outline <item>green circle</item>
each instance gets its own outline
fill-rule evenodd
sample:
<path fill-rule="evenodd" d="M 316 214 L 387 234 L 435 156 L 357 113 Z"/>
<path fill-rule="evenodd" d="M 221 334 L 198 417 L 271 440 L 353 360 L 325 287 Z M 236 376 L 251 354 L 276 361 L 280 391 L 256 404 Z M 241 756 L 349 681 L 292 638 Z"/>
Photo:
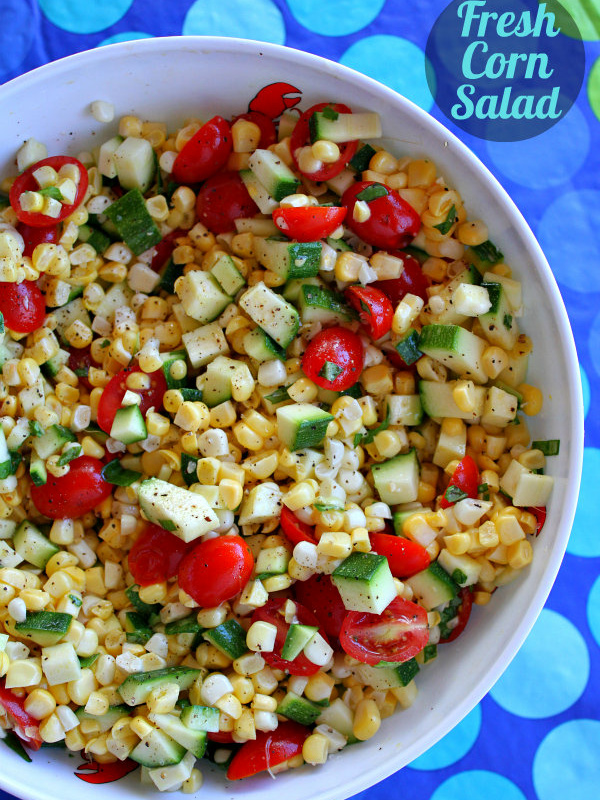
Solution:
<path fill-rule="evenodd" d="M 595 41 L 600 39 L 600 8 L 596 0 L 551 0 L 546 3 L 548 11 L 555 13 L 556 17 L 557 27 L 561 27 L 562 32 L 568 36 L 586 41 Z M 562 12 L 561 5 L 572 18 L 578 30 L 573 27 L 572 22 Z"/>
<path fill-rule="evenodd" d="M 596 116 L 600 121 L 600 56 L 591 68 L 588 79 L 587 88 L 587 93 L 590 106 Z"/>

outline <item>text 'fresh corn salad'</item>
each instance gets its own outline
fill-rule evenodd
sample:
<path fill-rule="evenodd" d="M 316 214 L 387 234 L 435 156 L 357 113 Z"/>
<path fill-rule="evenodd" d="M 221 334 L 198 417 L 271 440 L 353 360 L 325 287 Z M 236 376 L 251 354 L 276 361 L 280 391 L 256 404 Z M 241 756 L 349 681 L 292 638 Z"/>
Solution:
<path fill-rule="evenodd" d="M 256 110 L 232 119 L 190 120 L 178 130 L 133 116 L 121 117 L 117 133 L 92 152 L 48 157 L 45 146 L 30 138 L 17 153 L 17 176 L 4 179 L 0 231 L 0 308 L 2 320 L 0 399 L 0 725 L 6 742 L 19 752 L 57 742 L 100 763 L 142 764 L 142 780 L 164 791 L 196 792 L 202 784 L 200 758 L 223 764 L 230 780 L 326 761 L 329 755 L 376 734 L 382 719 L 414 702 L 418 670 L 465 629 L 472 604 L 482 605 L 532 561 L 532 539 L 542 527 L 553 480 L 544 473 L 547 457 L 558 453 L 558 440 L 531 441 L 526 419 L 542 410 L 542 392 L 526 382 L 531 340 L 518 329 L 523 309 L 521 286 L 480 220 L 471 220 L 456 189 L 448 187 L 429 158 L 398 157 L 376 145 L 382 133 L 378 115 L 323 102 L 300 114 L 286 111 L 277 124 Z M 112 121 L 111 104 L 98 101 L 91 110 L 99 121 Z"/>

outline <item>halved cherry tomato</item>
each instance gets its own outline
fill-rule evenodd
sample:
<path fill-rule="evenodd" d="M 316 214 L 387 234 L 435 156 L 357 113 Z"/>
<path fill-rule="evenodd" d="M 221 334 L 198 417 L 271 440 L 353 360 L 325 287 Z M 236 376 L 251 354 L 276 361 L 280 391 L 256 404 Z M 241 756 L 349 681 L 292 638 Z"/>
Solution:
<path fill-rule="evenodd" d="M 116 412 L 121 407 L 121 403 L 127 390 L 126 379 L 130 374 L 143 371 L 136 364 L 132 364 L 112 377 L 104 388 L 98 405 L 97 420 L 98 424 L 103 431 L 110 433 Z M 151 382 L 150 388 L 145 390 L 138 389 L 134 390 L 141 398 L 139 408 L 143 415 L 152 407 L 156 409 L 161 408 L 163 396 L 167 389 L 166 379 L 161 369 L 147 375 Z"/>
<path fill-rule="evenodd" d="M 186 592 L 202 607 L 215 607 L 239 594 L 250 579 L 254 565 L 254 559 L 246 541 L 239 536 L 233 535 L 209 539 L 199 543 L 184 557 L 180 565 L 178 575 L 179 586 Z"/>
<path fill-rule="evenodd" d="M 310 119 L 314 113 L 328 107 L 339 113 L 351 113 L 351 109 L 344 104 L 334 103 L 320 103 L 311 107 L 301 115 L 292 132 L 290 144 L 291 154 L 298 169 L 298 164 L 296 152 L 301 148 L 310 144 Z M 329 180 L 340 173 L 354 156 L 359 142 L 354 140 L 339 144 L 340 156 L 336 162 L 331 164 L 325 164 L 318 170 L 312 173 L 304 173 L 307 178 L 314 181 L 324 181 Z"/>
<path fill-rule="evenodd" d="M 172 175 L 174 180 L 179 183 L 198 183 L 211 177 L 225 166 L 232 147 L 230 124 L 222 117 L 217 115 L 203 125 L 183 147 L 177 156 L 173 166 Z"/>
<path fill-rule="evenodd" d="M 11 187 L 9 195 L 10 203 L 18 218 L 22 222 L 33 227 L 53 227 L 72 213 L 82 202 L 88 188 L 88 174 L 84 165 L 76 159 L 68 156 L 51 156 L 35 163 L 18 176 Z M 20 203 L 20 196 L 27 191 L 38 191 L 40 187 L 33 175 L 35 171 L 43 166 L 50 166 L 58 172 L 62 166 L 67 164 L 73 164 L 79 169 L 80 177 L 73 203 L 63 203 L 58 216 L 52 217 L 40 212 L 31 212 L 23 210 Z"/>
<path fill-rule="evenodd" d="M 424 547 L 417 542 L 393 534 L 383 533 L 370 533 L 371 550 L 376 553 L 387 557 L 388 563 L 393 576 L 400 579 L 407 578 L 428 567 L 430 563 L 430 557 Z"/>
<path fill-rule="evenodd" d="M 287 506 L 283 505 L 280 518 L 280 524 L 284 534 L 289 541 L 295 545 L 303 541 L 315 544 L 317 543 L 314 533 L 314 528 L 308 524 L 301 521 Z"/>
<path fill-rule="evenodd" d="M 340 643 L 344 651 L 361 662 L 373 665 L 380 661 L 395 662 L 404 662 L 413 657 L 425 647 L 429 638 L 427 612 L 419 605 L 397 596 L 380 615 L 366 612 L 350 611 L 345 617 L 340 636 Z"/>
<path fill-rule="evenodd" d="M 23 253 L 26 256 L 31 257 L 37 245 L 44 243 L 58 243 L 59 237 L 59 226 L 55 225 L 46 227 L 36 227 L 28 225 L 20 221 L 17 226 L 17 230 L 23 238 L 25 246 Z"/>
<path fill-rule="evenodd" d="M 535 516 L 537 521 L 536 533 L 534 534 L 537 536 L 539 535 L 545 523 L 547 514 L 546 507 L 530 507 L 526 509 Z"/>
<path fill-rule="evenodd" d="M 217 732 L 208 732 L 206 737 L 210 740 L 218 743 L 229 744 L 234 742 L 232 733 L 228 731 L 219 731 Z"/>
<path fill-rule="evenodd" d="M 355 333 L 339 325 L 319 331 L 310 341 L 302 359 L 302 368 L 306 376 L 320 387 L 337 391 L 341 391 L 351 387 L 359 380 L 363 365 L 363 347 L 360 337 Z"/>
<path fill-rule="evenodd" d="M 195 543 L 185 543 L 180 538 L 156 525 L 148 524 L 144 531 L 136 541 L 128 554 L 128 561 L 129 569 L 137 584 L 144 586 L 164 582 L 177 574 L 182 559 Z"/>
<path fill-rule="evenodd" d="M 241 119 L 249 121 L 257 125 L 262 133 L 257 147 L 261 149 L 266 149 L 271 145 L 276 143 L 277 139 L 277 134 L 273 120 L 264 114 L 258 111 L 248 111 L 248 112 L 238 115 L 232 119 L 232 124 Z"/>
<path fill-rule="evenodd" d="M 341 628 L 347 612 L 337 588 L 332 582 L 330 576 L 325 574 L 316 574 L 304 581 L 297 581 L 294 585 L 294 594 L 299 602 L 315 615 L 321 627 L 329 637 L 335 639 L 339 638 Z"/>
<path fill-rule="evenodd" d="M 343 221 L 346 215 L 346 208 L 331 206 L 310 206 L 295 208 L 281 208 L 274 210 L 272 215 L 276 226 L 289 238 L 302 242 L 310 242 L 329 237 Z"/>
<path fill-rule="evenodd" d="M 228 171 L 223 171 L 208 179 L 200 189 L 197 195 L 196 209 L 198 218 L 207 228 L 215 234 L 225 233 L 235 230 L 234 220 L 238 218 L 252 217 L 260 211 L 250 196 L 238 172 Z"/>
<path fill-rule="evenodd" d="M 358 312 L 361 322 L 372 339 L 377 340 L 386 334 L 391 329 L 394 311 L 391 303 L 387 296 L 379 289 L 369 286 L 354 285 L 347 288 L 344 293 L 346 298 L 352 307 Z"/>
<path fill-rule="evenodd" d="M 67 363 L 69 368 L 74 371 L 78 378 L 80 383 L 90 392 L 93 388 L 87 377 L 90 367 L 97 366 L 97 362 L 92 358 L 90 348 L 80 348 L 68 347 L 69 359 Z"/>
<path fill-rule="evenodd" d="M 413 207 L 403 199 L 397 191 L 372 181 L 360 181 L 347 188 L 342 197 L 342 205 L 349 209 L 345 224 L 365 242 L 384 250 L 393 250 L 406 247 L 419 232 L 421 224 L 420 216 Z M 367 202 L 371 213 L 369 218 L 361 222 L 354 218 L 353 212 L 356 202 L 362 198 L 356 196 L 361 194 L 369 187 L 381 187 L 386 193 Z"/>
<path fill-rule="evenodd" d="M 39 721 L 28 713 L 24 707 L 24 699 L 16 696 L 13 692 L 6 688 L 4 679 L 0 679 L 0 705 L 7 714 L 15 732 L 22 742 L 32 749 L 36 750 L 40 748 L 42 744 L 42 740 L 39 730 Z"/>
<path fill-rule="evenodd" d="M 371 286 L 380 290 L 387 296 L 394 307 L 409 293 L 416 295 L 427 302 L 428 298 L 427 292 L 430 282 L 428 278 L 423 272 L 420 263 L 415 257 L 403 252 L 398 251 L 390 253 L 402 259 L 404 266 L 403 270 L 398 278 L 379 281 L 374 282 Z"/>
<path fill-rule="evenodd" d="M 187 232 L 181 229 L 177 228 L 163 237 L 163 239 L 154 246 L 154 254 L 150 263 L 150 267 L 155 271 L 159 272 L 171 256 L 177 245 L 176 241 L 179 237 L 186 236 Z"/>
<path fill-rule="evenodd" d="M 90 456 L 81 456 L 71 461 L 69 472 L 61 477 L 48 476 L 46 484 L 39 486 L 32 485 L 30 491 L 31 499 L 39 512 L 52 519 L 72 519 L 77 518 L 92 510 L 111 494 L 113 485 L 105 481 L 101 474 L 104 466 L 104 462 Z"/>
<path fill-rule="evenodd" d="M 40 327 L 45 317 L 46 311 L 45 300 L 43 295 L 35 282 L 31 281 L 24 281 L 20 283 L 0 282 L 0 311 L 3 315 L 5 324 L 9 329 L 18 333 L 29 333 Z"/>
<path fill-rule="evenodd" d="M 257 731 L 256 739 L 245 742 L 234 756 L 227 770 L 227 778 L 232 781 L 252 776 L 276 766 L 302 753 L 302 748 L 305 740 L 310 733 L 309 729 L 295 722 L 286 721 L 280 722 L 276 730 L 271 732 Z"/>
<path fill-rule="evenodd" d="M 276 625 L 277 630 L 274 650 L 270 652 L 261 652 L 262 657 L 270 666 L 287 672 L 292 675 L 312 675 L 319 671 L 320 667 L 311 662 L 302 652 L 292 661 L 281 658 L 281 652 L 290 626 L 280 612 L 285 603 L 285 599 L 268 600 L 265 605 L 255 610 L 252 616 L 252 622 L 263 621 Z M 301 604 L 297 603 L 296 615 L 300 624 L 309 625 L 319 627 L 319 622 L 316 616 Z"/>
<path fill-rule="evenodd" d="M 469 619 L 471 613 L 473 601 L 473 596 L 469 587 L 463 587 L 460 591 L 460 595 L 461 603 L 459 607 L 457 616 L 458 618 L 457 624 L 452 628 L 450 633 L 446 638 L 440 639 L 440 642 L 446 643 L 455 640 L 462 632 L 465 628 Z"/>
<path fill-rule="evenodd" d="M 446 490 L 440 501 L 441 508 L 447 508 L 457 502 L 448 499 L 446 495 L 450 487 L 455 487 L 466 494 L 468 498 L 476 498 L 478 494 L 479 480 L 479 472 L 476 464 L 472 457 L 467 455 L 458 464 L 451 477 Z"/>

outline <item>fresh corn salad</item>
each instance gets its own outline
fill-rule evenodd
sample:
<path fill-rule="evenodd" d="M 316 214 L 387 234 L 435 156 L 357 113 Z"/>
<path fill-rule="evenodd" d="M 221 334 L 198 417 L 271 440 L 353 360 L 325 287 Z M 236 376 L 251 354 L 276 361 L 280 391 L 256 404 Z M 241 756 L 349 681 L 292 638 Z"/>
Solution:
<path fill-rule="evenodd" d="M 224 766 L 228 780 L 310 764 L 377 734 L 383 719 L 414 703 L 419 671 L 465 629 L 473 604 L 481 606 L 530 564 L 553 481 L 543 470 L 560 445 L 556 440 L 531 441 L 527 420 L 542 409 L 542 392 L 526 382 L 532 342 L 519 328 L 524 305 L 520 283 L 480 219 L 471 219 L 457 190 L 448 186 L 432 160 L 392 154 L 380 146 L 379 116 L 323 102 L 300 114 L 288 111 L 276 123 L 256 110 L 232 119 L 189 120 L 179 129 L 130 115 L 94 151 L 49 157 L 44 145 L 30 138 L 16 154 L 17 174 L 4 178 L 0 231 L 0 310 L 2 314 L 0 401 L 0 730 L 18 753 L 57 743 L 124 774 L 140 764 L 142 780 L 162 791 L 196 792 L 202 785 L 202 758 Z M 111 104 L 98 102 L 91 109 L 100 122 L 112 122 Z"/>

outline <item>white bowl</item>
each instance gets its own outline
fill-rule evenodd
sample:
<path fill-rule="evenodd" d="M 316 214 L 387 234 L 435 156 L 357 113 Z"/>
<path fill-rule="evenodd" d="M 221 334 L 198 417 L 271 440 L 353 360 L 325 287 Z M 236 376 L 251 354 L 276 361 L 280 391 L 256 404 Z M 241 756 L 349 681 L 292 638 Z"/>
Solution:
<path fill-rule="evenodd" d="M 95 99 L 113 102 L 117 117 L 133 112 L 144 118 L 179 123 L 192 116 L 230 115 L 244 111 L 250 99 L 264 86 L 282 80 L 301 90 L 301 109 L 323 100 L 343 102 L 355 109 L 378 111 L 382 118 L 386 144 L 395 154 L 428 155 L 453 187 L 458 188 L 473 216 L 482 216 L 489 225 L 491 236 L 523 283 L 526 311 L 522 327 L 535 340 L 529 380 L 544 389 L 544 411 L 530 423 L 534 438 L 560 438 L 560 456 L 549 459 L 548 471 L 556 479 L 546 524 L 536 544 L 533 563 L 516 582 L 496 592 L 487 608 L 476 609 L 464 634 L 454 644 L 439 647 L 439 657 L 418 674 L 419 697 L 412 707 L 385 720 L 376 738 L 348 749 L 318 768 L 305 767 L 271 779 L 268 775 L 231 785 L 217 769 L 201 766 L 212 798 L 229 798 L 234 795 L 260 800 L 319 798 L 323 800 L 342 800 L 382 780 L 418 757 L 458 723 L 490 689 L 519 649 L 544 604 L 562 561 L 574 514 L 580 478 L 583 440 L 582 403 L 577 356 L 564 305 L 549 267 L 531 231 L 505 191 L 475 156 L 438 122 L 404 98 L 367 77 L 319 57 L 277 46 L 243 40 L 194 37 L 172 37 L 127 42 L 86 52 L 46 65 L 3 86 L 0 92 L 0 118 L 4 123 L 0 147 L 0 175 L 14 173 L 15 151 L 30 136 L 45 142 L 50 154 L 76 153 L 103 141 L 115 132 L 117 124 L 97 124 L 88 107 Z M 1 752 L 0 786 L 22 798 L 79 800 L 84 787 L 73 771 L 82 760 L 79 755 L 69 758 L 59 750 L 41 750 L 28 766 L 4 747 Z M 94 787 L 94 796 L 109 800 L 121 798 L 124 791 L 140 796 L 149 794 L 136 773 L 123 781 Z"/>

